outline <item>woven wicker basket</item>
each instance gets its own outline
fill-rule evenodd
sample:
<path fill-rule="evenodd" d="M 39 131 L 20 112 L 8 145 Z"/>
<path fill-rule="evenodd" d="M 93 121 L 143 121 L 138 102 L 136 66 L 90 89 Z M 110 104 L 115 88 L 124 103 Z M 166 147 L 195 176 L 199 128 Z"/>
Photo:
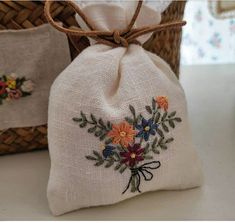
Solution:
<path fill-rule="evenodd" d="M 35 27 L 47 22 L 44 15 L 44 1 L 15 1 L 5 0 L 0 2 L 0 30 L 7 29 L 25 29 Z M 33 127 L 9 129 L 4 131 L 0 131 L 0 155 L 9 153 L 22 152 L 39 149 L 47 148 L 47 125 Z M 180 48 L 181 38 L 181 30 L 168 30 L 160 33 L 154 33 L 150 39 L 145 43 L 144 47 L 148 50 L 160 56 L 169 63 L 178 77 L 179 71 Z M 58 21 L 62 21 L 66 27 L 74 26 L 78 26 L 74 17 L 74 13 L 73 9 L 66 5 L 66 3 L 62 1 L 57 1 L 52 8 L 52 14 Z M 183 16 L 185 4 L 185 1 L 173 1 L 168 8 L 163 14 L 162 18 L 162 22 L 181 20 Z M 76 38 L 69 36 L 70 44 L 70 49 L 72 58 L 76 57 L 77 54 L 90 44 L 86 38 Z"/>

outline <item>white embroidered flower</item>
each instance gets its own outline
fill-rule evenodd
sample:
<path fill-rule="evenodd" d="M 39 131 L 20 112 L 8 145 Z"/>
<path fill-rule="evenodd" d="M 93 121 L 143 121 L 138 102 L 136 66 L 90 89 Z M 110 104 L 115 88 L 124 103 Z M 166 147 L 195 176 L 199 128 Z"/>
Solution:
<path fill-rule="evenodd" d="M 8 93 L 12 90 L 10 88 L 6 88 L 6 90 Z"/>
<path fill-rule="evenodd" d="M 34 90 L 34 83 L 30 80 L 28 80 L 24 82 L 23 83 L 21 87 L 21 89 L 23 92 L 30 93 Z"/>
<path fill-rule="evenodd" d="M 8 77 L 7 75 L 8 80 L 16 80 L 17 79 L 17 75 L 15 73 L 11 73 Z"/>

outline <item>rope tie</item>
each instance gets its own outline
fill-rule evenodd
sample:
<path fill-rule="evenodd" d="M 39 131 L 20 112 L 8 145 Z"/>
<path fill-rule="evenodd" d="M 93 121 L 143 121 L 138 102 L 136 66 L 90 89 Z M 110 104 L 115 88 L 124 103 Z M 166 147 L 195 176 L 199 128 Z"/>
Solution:
<path fill-rule="evenodd" d="M 77 4 L 72 0 L 66 0 L 65 2 L 74 9 L 76 13 L 80 16 L 88 27 L 89 27 L 90 31 L 85 31 L 79 28 L 78 29 L 70 28 L 65 28 L 59 24 L 54 21 L 51 14 L 51 7 L 55 0 L 45 0 L 45 15 L 49 23 L 58 30 L 67 34 L 75 36 L 83 36 L 91 38 L 95 40 L 99 43 L 115 47 L 121 46 L 126 47 L 130 44 L 141 44 L 137 40 L 138 37 L 152 32 L 158 32 L 163 31 L 169 29 L 179 29 L 187 23 L 184 21 L 169 22 L 167 23 L 154 25 L 150 26 L 146 26 L 138 28 L 133 28 L 142 6 L 143 0 L 139 0 L 134 14 L 127 28 L 123 30 L 105 31 L 96 30 L 94 25 L 87 16 L 83 13 L 78 4 Z"/>
<path fill-rule="evenodd" d="M 129 45 L 127 40 L 123 37 L 121 36 L 119 31 L 117 30 L 116 29 L 113 33 L 113 39 L 116 44 L 121 45 L 125 47 L 129 47 L 127 46 Z"/>

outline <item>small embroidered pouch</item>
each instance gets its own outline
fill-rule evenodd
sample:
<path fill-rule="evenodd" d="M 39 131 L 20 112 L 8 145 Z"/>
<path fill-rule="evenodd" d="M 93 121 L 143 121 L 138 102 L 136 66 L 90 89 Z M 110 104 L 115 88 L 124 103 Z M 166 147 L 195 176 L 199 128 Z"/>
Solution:
<path fill-rule="evenodd" d="M 80 208 L 101 205 L 112 204 L 148 191 L 193 188 L 201 185 L 202 177 L 199 160 L 193 146 L 189 126 L 184 91 L 168 64 L 159 57 L 143 49 L 141 45 L 148 38 L 150 30 L 162 29 L 163 26 L 151 26 L 160 22 L 160 13 L 139 2 L 137 6 L 135 1 L 120 5 L 99 3 L 87 5 L 81 9 L 74 5 L 73 6 L 81 16 L 77 18 L 83 30 L 65 30 L 55 24 L 49 14 L 51 2 L 46 1 L 46 10 L 48 19 L 57 29 L 79 35 L 85 35 L 99 42 L 85 49 L 57 78 L 53 84 L 50 94 L 48 132 L 51 167 L 48 189 L 48 199 L 51 211 L 55 216 Z M 132 29 L 121 32 L 133 22 L 133 17 L 135 17 Z M 86 25 L 81 21 L 82 14 L 82 10 Z M 92 32 L 84 32 L 89 26 Z M 148 34 L 138 38 L 140 33 Z M 89 16 L 90 22 L 84 16 Z M 167 23 L 164 27 L 171 27 Z M 136 16 L 131 17 L 132 13 Z"/>
<path fill-rule="evenodd" d="M 0 62 L 0 130 L 5 130 L 11 128 L 29 127 L 42 125 L 47 123 L 48 103 L 50 86 L 56 77 L 70 62 L 70 55 L 68 43 L 66 35 L 52 28 L 50 25 L 46 24 L 38 27 L 24 30 L 8 30 L 0 32 L 0 47 L 1 51 Z M 1 149 L 1 141 L 0 143 L 0 151 Z"/>

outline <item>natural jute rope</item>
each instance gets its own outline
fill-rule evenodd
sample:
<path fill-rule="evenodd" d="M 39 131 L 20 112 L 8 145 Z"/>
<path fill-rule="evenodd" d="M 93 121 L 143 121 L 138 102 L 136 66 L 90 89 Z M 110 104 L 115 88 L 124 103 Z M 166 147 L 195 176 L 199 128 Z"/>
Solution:
<path fill-rule="evenodd" d="M 168 29 L 177 29 L 181 27 L 187 23 L 184 21 L 171 22 L 163 24 L 159 24 L 151 26 L 146 26 L 139 28 L 133 28 L 133 27 L 141 9 L 143 1 L 141 0 L 138 1 L 138 4 L 134 14 L 129 24 L 126 29 L 119 31 L 120 30 L 108 31 L 103 31 L 95 30 L 94 26 L 87 16 L 85 15 L 77 4 L 71 0 L 66 0 L 66 3 L 72 7 L 76 12 L 81 17 L 88 27 L 89 27 L 90 31 L 85 31 L 79 28 L 75 29 L 71 29 L 65 28 L 60 25 L 54 21 L 52 17 L 50 12 L 51 6 L 54 1 L 46 0 L 45 5 L 45 15 L 49 23 L 53 26 L 60 31 L 70 35 L 79 36 L 84 36 L 89 37 L 95 40 L 99 43 L 105 44 L 114 47 L 122 46 L 127 48 L 129 44 L 134 43 L 138 43 L 136 38 L 142 35 L 152 32 L 156 32 L 162 31 Z"/>

